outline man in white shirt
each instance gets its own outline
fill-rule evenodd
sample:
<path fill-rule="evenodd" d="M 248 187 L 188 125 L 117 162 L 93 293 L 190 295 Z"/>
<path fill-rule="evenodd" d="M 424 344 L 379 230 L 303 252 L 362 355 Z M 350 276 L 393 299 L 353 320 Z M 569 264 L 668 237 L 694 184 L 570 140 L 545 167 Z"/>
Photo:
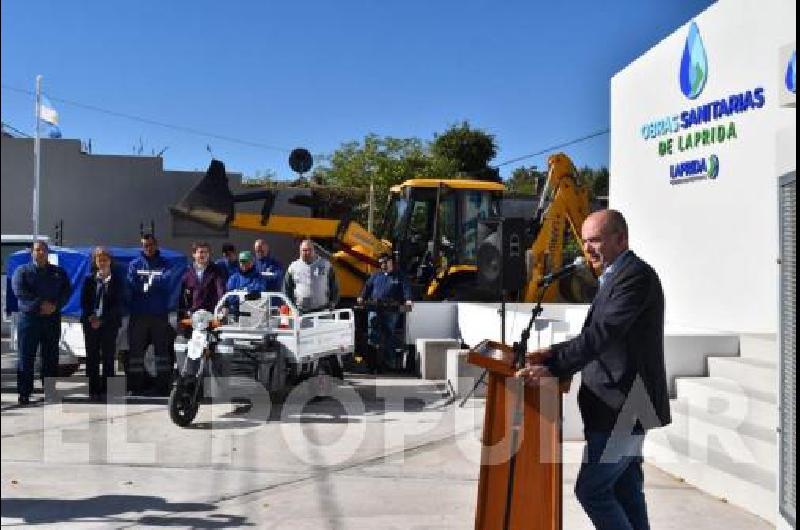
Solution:
<path fill-rule="evenodd" d="M 333 309 L 338 301 L 339 291 L 335 273 L 329 261 L 316 255 L 313 241 L 306 239 L 300 245 L 300 257 L 289 265 L 284 278 L 283 290 L 286 295 L 298 308 L 303 313 L 307 313 L 329 309 Z"/>

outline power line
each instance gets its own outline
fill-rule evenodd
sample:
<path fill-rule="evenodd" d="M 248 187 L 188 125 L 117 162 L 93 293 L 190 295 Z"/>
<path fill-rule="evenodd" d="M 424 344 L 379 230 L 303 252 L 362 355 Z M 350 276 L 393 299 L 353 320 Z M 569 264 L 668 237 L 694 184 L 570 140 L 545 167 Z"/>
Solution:
<path fill-rule="evenodd" d="M 7 122 L 3 121 L 2 124 L 3 127 L 23 137 L 25 137 L 30 138 L 31 136 L 14 127 L 7 123 Z"/>
<path fill-rule="evenodd" d="M 250 141 L 228 136 L 213 133 L 180 125 L 175 125 L 116 111 L 111 110 L 75 101 L 48 95 L 51 100 L 92 111 L 166 128 L 186 133 L 253 147 L 287 153 L 291 151 L 290 149 L 257 142 Z M 32 91 L 2 84 L 2 88 L 12 91 L 33 96 L 36 94 Z"/>
<path fill-rule="evenodd" d="M 593 138 L 601 136 L 609 133 L 611 129 L 607 128 L 560 144 L 552 146 L 546 148 L 531 154 L 526 155 L 511 159 L 497 164 L 491 167 L 497 168 L 537 156 L 583 142 Z"/>
<path fill-rule="evenodd" d="M 253 147 L 288 153 L 290 149 L 208 132 L 184 126 L 171 124 L 99 107 L 59 97 L 49 96 L 51 100 L 105 114 L 179 131 L 190 134 L 212 138 Z M 562 143 L 551 146 L 533 153 L 507 160 L 489 167 L 498 168 L 518 162 L 586 141 L 609 133 L 610 129 L 606 128 L 587 135 Z M 32 96 L 36 95 L 32 91 L 2 84 L 2 88 Z M 25 136 L 29 136 L 15 129 L 11 129 Z"/>

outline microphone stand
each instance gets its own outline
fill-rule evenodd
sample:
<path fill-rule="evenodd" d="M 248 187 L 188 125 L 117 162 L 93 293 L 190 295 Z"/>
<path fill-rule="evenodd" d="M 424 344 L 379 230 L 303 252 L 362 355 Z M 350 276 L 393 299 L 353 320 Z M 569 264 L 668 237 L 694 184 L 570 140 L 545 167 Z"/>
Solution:
<path fill-rule="evenodd" d="M 522 381 L 515 379 L 516 386 L 512 408 L 513 412 L 511 430 L 511 451 L 509 465 L 503 528 L 509 530 L 514 487 L 515 469 L 519 432 L 522 426 L 523 414 L 524 388 L 519 388 L 520 384 L 525 385 Z M 530 319 L 526 327 L 521 334 L 520 340 L 513 344 L 514 359 L 512 368 L 516 371 L 524 367 L 526 354 L 531 330 L 536 320 L 543 311 L 542 302 L 545 292 L 552 281 L 541 283 L 538 299 L 532 311 Z"/>

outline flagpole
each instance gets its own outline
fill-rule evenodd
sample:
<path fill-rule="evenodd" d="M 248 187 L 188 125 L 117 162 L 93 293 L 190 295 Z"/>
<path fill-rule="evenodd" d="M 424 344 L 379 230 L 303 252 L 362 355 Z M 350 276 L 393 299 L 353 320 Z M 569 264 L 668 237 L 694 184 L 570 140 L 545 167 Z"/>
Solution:
<path fill-rule="evenodd" d="M 34 243 L 39 237 L 39 193 L 40 171 L 40 130 L 41 108 L 41 87 L 42 75 L 36 75 L 35 103 L 35 121 L 34 154 L 34 173 L 33 192 L 32 215 L 32 233 Z"/>

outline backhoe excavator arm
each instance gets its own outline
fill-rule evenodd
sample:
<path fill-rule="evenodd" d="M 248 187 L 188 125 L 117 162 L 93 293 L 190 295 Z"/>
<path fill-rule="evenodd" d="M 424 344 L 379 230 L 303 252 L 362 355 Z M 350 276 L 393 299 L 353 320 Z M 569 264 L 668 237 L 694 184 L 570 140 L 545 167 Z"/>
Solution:
<path fill-rule="evenodd" d="M 333 264 L 338 274 L 341 295 L 345 297 L 357 297 L 368 273 L 377 267 L 377 257 L 382 253 L 390 251 L 390 247 L 354 221 L 346 219 L 324 219 L 295 216 L 273 215 L 272 211 L 275 201 L 275 192 L 271 190 L 262 190 L 235 195 L 231 193 L 222 161 L 213 160 L 205 176 L 180 202 L 170 209 L 173 214 L 215 229 L 233 228 L 258 232 L 280 233 L 300 238 L 323 239 L 331 240 L 339 251 L 333 254 Z M 261 213 L 236 213 L 235 203 L 263 201 Z"/>
<path fill-rule="evenodd" d="M 581 225 L 590 212 L 589 193 L 587 187 L 579 185 L 577 171 L 569 156 L 559 153 L 549 157 L 547 179 L 535 217 L 535 230 L 534 239 L 529 250 L 529 260 L 528 281 L 525 291 L 524 299 L 530 301 L 538 299 L 539 282 L 546 275 L 563 267 L 567 228 L 572 233 L 577 244 L 581 246 Z M 555 301 L 561 299 L 557 282 L 547 288 L 544 297 L 544 301 Z"/>

